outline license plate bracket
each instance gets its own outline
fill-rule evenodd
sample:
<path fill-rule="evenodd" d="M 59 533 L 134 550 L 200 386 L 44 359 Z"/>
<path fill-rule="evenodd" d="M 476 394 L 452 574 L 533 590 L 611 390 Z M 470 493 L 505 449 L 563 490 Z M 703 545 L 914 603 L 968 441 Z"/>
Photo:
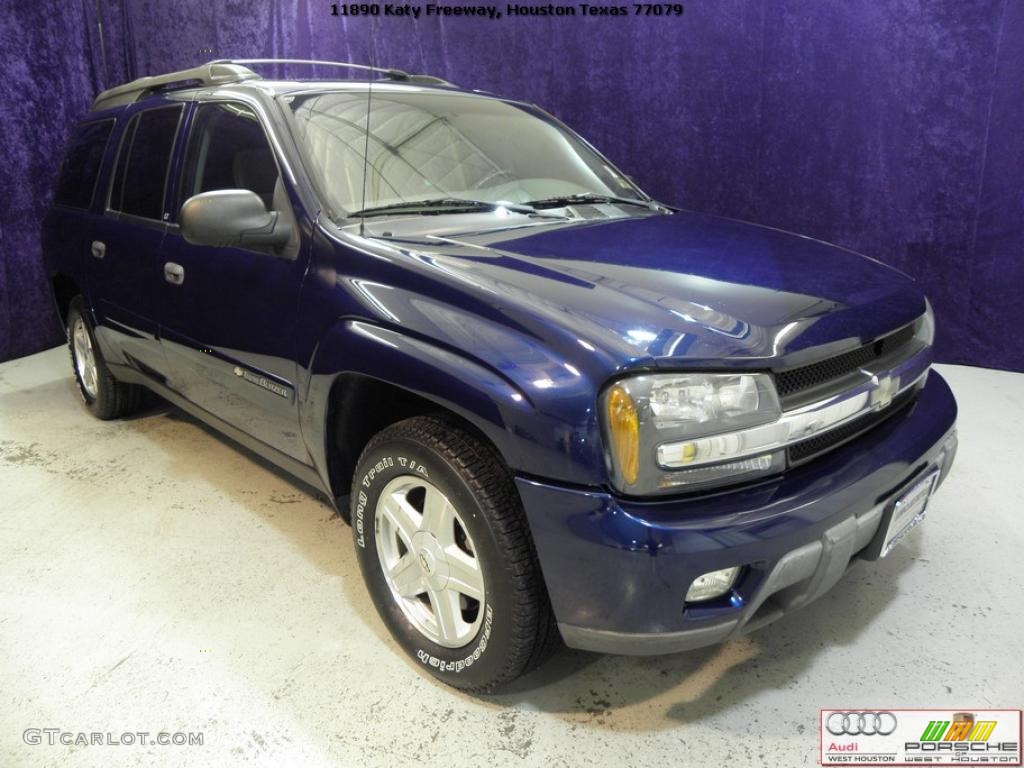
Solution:
<path fill-rule="evenodd" d="M 924 519 L 940 473 L 938 468 L 934 468 L 912 485 L 887 506 L 875 538 L 865 554 L 867 559 L 878 559 L 886 556 Z"/>

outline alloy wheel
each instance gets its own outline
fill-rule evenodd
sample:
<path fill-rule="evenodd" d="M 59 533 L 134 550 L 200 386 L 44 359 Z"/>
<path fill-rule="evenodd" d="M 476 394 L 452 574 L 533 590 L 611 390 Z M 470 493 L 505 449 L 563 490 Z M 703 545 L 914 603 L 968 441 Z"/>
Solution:
<path fill-rule="evenodd" d="M 484 577 L 476 549 L 458 512 L 447 496 L 428 480 L 414 476 L 401 476 L 387 483 L 378 500 L 375 518 L 377 552 L 386 582 L 394 599 L 410 622 L 420 633 L 438 645 L 451 648 L 462 647 L 472 640 L 481 625 L 485 598 Z"/>
<path fill-rule="evenodd" d="M 73 341 L 75 364 L 80 382 L 89 397 L 95 399 L 98 392 L 98 376 L 95 353 L 90 335 L 83 319 L 79 316 L 75 322 L 73 332 Z"/>

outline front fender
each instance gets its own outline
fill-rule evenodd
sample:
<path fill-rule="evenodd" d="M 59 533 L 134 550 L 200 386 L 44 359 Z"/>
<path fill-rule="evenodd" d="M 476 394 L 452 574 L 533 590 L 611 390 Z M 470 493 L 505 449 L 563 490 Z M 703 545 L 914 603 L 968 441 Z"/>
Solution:
<path fill-rule="evenodd" d="M 594 407 L 580 407 L 580 399 L 593 400 L 593 391 L 582 381 L 576 385 L 577 393 L 555 392 L 539 399 L 535 390 L 532 395 L 493 367 L 447 348 L 396 329 L 359 320 L 347 319 L 338 322 L 320 341 L 311 364 L 308 390 L 301 412 L 302 429 L 311 454 L 326 487 L 330 487 L 328 460 L 328 415 L 332 386 L 340 375 L 355 373 L 402 388 L 466 419 L 491 440 L 512 470 L 520 474 L 583 485 L 600 485 L 606 479 Z"/>

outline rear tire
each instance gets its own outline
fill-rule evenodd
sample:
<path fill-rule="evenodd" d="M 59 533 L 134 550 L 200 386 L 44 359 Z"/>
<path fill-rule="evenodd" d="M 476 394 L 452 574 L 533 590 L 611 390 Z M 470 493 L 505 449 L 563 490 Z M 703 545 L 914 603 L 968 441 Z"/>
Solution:
<path fill-rule="evenodd" d="M 352 521 L 356 552 L 371 599 L 395 640 L 416 663 L 444 683 L 469 691 L 491 692 L 541 664 L 558 647 L 559 637 L 519 497 L 510 472 L 495 449 L 453 419 L 442 415 L 411 418 L 386 428 L 372 439 L 361 455 L 353 478 Z"/>
<path fill-rule="evenodd" d="M 104 360 L 88 317 L 83 298 L 77 295 L 70 303 L 67 318 L 67 336 L 73 371 L 80 395 L 89 411 L 99 419 L 108 420 L 123 417 L 137 410 L 142 400 L 142 388 L 137 385 L 123 383 L 114 378 Z"/>

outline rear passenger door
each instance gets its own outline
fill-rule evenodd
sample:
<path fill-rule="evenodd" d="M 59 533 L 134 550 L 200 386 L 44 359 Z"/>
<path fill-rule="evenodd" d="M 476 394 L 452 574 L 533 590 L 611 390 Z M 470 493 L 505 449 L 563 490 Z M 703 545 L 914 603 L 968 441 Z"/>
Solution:
<path fill-rule="evenodd" d="M 245 248 L 201 246 L 188 243 L 175 225 L 168 233 L 162 247 L 162 261 L 181 276 L 175 283 L 164 283 L 165 297 L 161 336 L 169 367 L 168 382 L 172 388 L 208 412 L 295 459 L 304 460 L 307 452 L 299 432 L 295 385 L 297 367 L 292 336 L 308 254 L 300 248 L 299 232 L 289 195 L 265 129 L 253 108 L 237 100 L 198 103 L 193 116 L 183 161 L 177 209 L 190 197 L 215 190 L 242 189 L 252 191 L 290 224 L 294 239 L 282 256 Z"/>
<path fill-rule="evenodd" d="M 113 117 L 79 124 L 72 133 L 60 171 L 52 206 L 45 216 L 41 233 L 44 256 L 48 263 L 48 275 L 58 273 L 75 281 L 76 286 L 88 296 L 88 282 L 85 272 L 89 265 L 91 244 L 96 235 L 95 228 L 105 201 L 105 186 L 101 192 L 97 192 L 98 182 L 115 124 Z"/>
<path fill-rule="evenodd" d="M 118 153 L 108 189 L 104 215 L 97 223 L 90 249 L 88 274 L 92 303 L 97 316 L 97 331 L 105 348 L 114 352 L 110 362 L 126 363 L 159 380 L 163 379 L 165 371 L 163 352 L 157 339 L 164 279 L 159 249 L 168 227 L 170 199 L 168 189 L 176 137 L 184 112 L 184 104 L 164 104 L 137 112 L 129 118 L 120 136 Z"/>

